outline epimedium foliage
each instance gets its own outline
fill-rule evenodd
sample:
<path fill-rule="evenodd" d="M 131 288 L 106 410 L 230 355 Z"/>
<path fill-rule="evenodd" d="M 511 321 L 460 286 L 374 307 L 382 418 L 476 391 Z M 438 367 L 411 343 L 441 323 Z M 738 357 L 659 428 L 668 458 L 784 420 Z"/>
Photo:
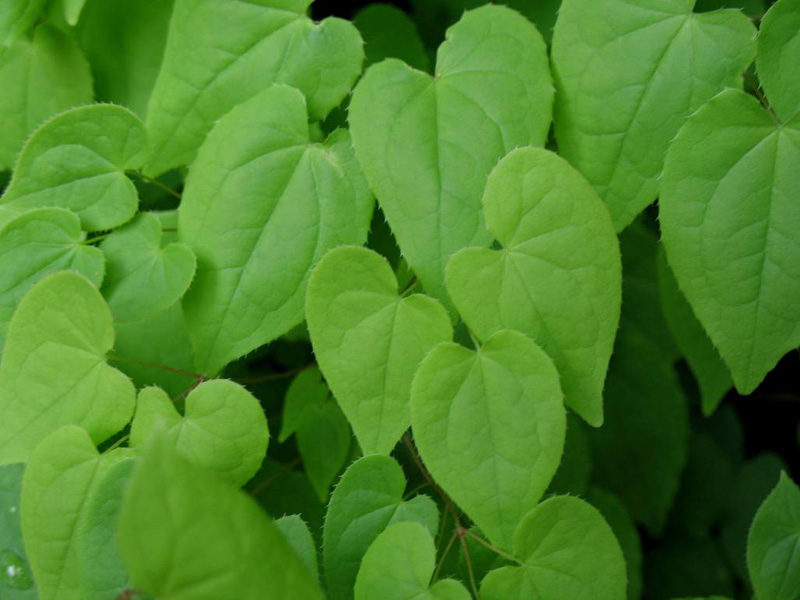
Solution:
<path fill-rule="evenodd" d="M 749 395 L 800 341 L 800 0 L 548 0 L 534 1 L 418 0 L 408 12 L 376 2 L 347 19 L 312 20 L 310 0 L 6 0 L 0 4 L 0 169 L 11 171 L 0 200 L 0 600 L 198 600 L 290 598 L 300 600 L 674 600 L 680 598 L 796 600 L 800 594 L 800 492 L 779 455 L 745 456 L 741 422 L 723 399 L 730 389 Z"/>

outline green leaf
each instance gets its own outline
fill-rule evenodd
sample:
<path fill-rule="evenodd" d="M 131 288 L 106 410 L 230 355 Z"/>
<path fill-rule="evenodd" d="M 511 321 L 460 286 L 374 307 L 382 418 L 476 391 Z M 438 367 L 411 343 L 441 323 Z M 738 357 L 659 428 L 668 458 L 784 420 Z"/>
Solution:
<path fill-rule="evenodd" d="M 737 90 L 726 90 L 689 118 L 669 149 L 665 165 L 660 204 L 660 220 L 667 257 L 681 289 L 730 370 L 737 389 L 741 394 L 750 394 L 785 353 L 800 346 L 800 305 L 792 300 L 800 295 L 800 205 L 796 200 L 800 192 L 800 116 L 779 127 L 753 97 Z"/>
<path fill-rule="evenodd" d="M 387 58 L 396 58 L 402 60 L 410 66 L 421 71 L 427 71 L 429 67 L 429 58 L 415 24 L 405 12 L 395 6 L 387 4 L 371 4 L 358 12 L 353 19 L 353 23 L 361 33 L 364 42 L 367 64 L 377 63 Z"/>
<path fill-rule="evenodd" d="M 360 72 L 364 57 L 363 43 L 357 29 L 349 22 L 332 18 L 315 25 L 304 13 L 312 0 L 176 0 L 162 65 L 149 104 L 147 124 L 153 138 L 153 152 L 148 167 L 150 175 L 157 175 L 171 168 L 191 163 L 198 149 L 216 121 L 234 107 L 252 97 L 272 83 L 284 83 L 300 90 L 308 100 L 309 116 L 314 120 L 322 119 L 347 95 Z"/>
<path fill-rule="evenodd" d="M 515 530 L 522 519 L 539 501 L 557 470 L 564 445 L 566 418 L 557 372 L 547 355 L 527 337 L 515 331 L 507 330 L 492 334 L 476 352 L 454 343 L 442 343 L 432 350 L 422 362 L 412 383 L 411 402 L 412 429 L 421 456 L 433 477 L 495 545 L 508 550 Z"/>
<path fill-rule="evenodd" d="M 341 247 L 327 253 L 314 270 L 309 280 L 306 304 L 306 316 L 316 358 L 338 402 L 351 424 L 364 454 L 389 453 L 410 424 L 410 392 L 412 379 L 420 362 L 437 343 L 451 340 L 452 328 L 448 314 L 437 301 L 424 295 L 398 296 L 397 281 L 389 263 L 376 253 L 363 248 Z"/>
<path fill-rule="evenodd" d="M 260 404 L 244 387 L 227 380 L 205 381 L 190 392 L 185 401 L 185 415 L 181 416 L 167 394 L 159 388 L 146 388 L 139 393 L 135 416 L 132 424 L 130 442 L 132 447 L 143 449 L 162 425 L 169 429 L 165 434 L 185 459 L 193 464 L 214 472 L 239 487 L 249 481 L 258 470 L 266 453 L 268 442 L 267 422 Z"/>
<path fill-rule="evenodd" d="M 314 540 L 307 525 L 299 515 L 288 515 L 274 521 L 276 526 L 284 536 L 292 548 L 301 559 L 309 573 L 313 575 L 315 580 L 319 580 L 319 573 L 317 561 L 317 551 Z"/>
<path fill-rule="evenodd" d="M 26 461 L 37 444 L 60 426 L 70 424 L 79 425 L 86 429 L 95 443 L 102 442 L 124 427 L 129 421 L 134 409 L 135 391 L 129 379 L 106 363 L 105 355 L 115 343 L 111 315 L 98 290 L 86 279 L 75 272 L 63 271 L 49 276 L 34 286 L 21 301 L 10 322 L 0 373 L 0 464 Z"/>
<path fill-rule="evenodd" d="M 555 131 L 560 153 L 586 176 L 609 207 L 617 231 L 621 230 L 657 197 L 665 151 L 687 116 L 725 87 L 741 86 L 742 74 L 755 55 L 755 30 L 750 20 L 738 10 L 693 14 L 694 0 L 598 0 L 593 2 L 563 0 L 553 38 L 552 63 L 556 82 Z"/>
<path fill-rule="evenodd" d="M 776 115 L 784 122 L 790 121 L 800 110 L 800 0 L 778 0 L 762 18 L 757 48 L 756 65 L 760 82 Z"/>
<path fill-rule="evenodd" d="M 47 0 L 6 0 L 0 4 L 0 46 L 8 45 L 21 37 L 34 25 L 40 14 Z"/>
<path fill-rule="evenodd" d="M 394 58 L 371 67 L 354 91 L 348 115 L 358 158 L 407 260 L 429 294 L 445 301 L 444 268 L 451 254 L 468 245 L 488 246 L 491 240 L 480 214 L 480 200 L 487 174 L 500 158 L 517 146 L 544 145 L 550 124 L 553 95 L 545 44 L 533 25 L 516 13 L 500 6 L 488 6 L 466 13 L 458 24 L 449 29 L 447 39 L 439 48 L 435 77 L 412 69 Z"/>
<path fill-rule="evenodd" d="M 123 460 L 130 460 L 131 452 L 122 448 L 103 455 L 98 453 L 92 440 L 86 431 L 74 425 L 68 425 L 57 430 L 42 441 L 31 454 L 23 479 L 21 505 L 21 518 L 23 537 L 41 600 L 84 600 L 82 585 L 78 536 L 87 518 L 87 505 L 98 483 L 111 466 Z"/>
<path fill-rule="evenodd" d="M 0 230 L 0 351 L 13 312 L 24 295 L 33 285 L 49 274 L 62 270 L 74 270 L 82 274 L 98 287 L 104 277 L 105 261 L 101 251 L 94 247 L 84 244 L 78 217 L 65 209 L 47 208 L 29 211 L 13 219 Z"/>
<path fill-rule="evenodd" d="M 567 494 L 585 496 L 589 488 L 591 478 L 592 462 L 592 457 L 587 436 L 583 425 L 575 414 L 569 413 L 567 417 L 567 425 L 564 449 L 559 466 L 548 488 L 548 493 Z"/>
<path fill-rule="evenodd" d="M 0 124 L 0 170 L 12 167 L 27 137 L 44 121 L 53 115 L 76 105 L 91 102 L 93 96 L 91 75 L 88 63 L 76 43 L 61 32 L 47 24 L 42 24 L 35 29 L 31 40 L 25 39 L 16 42 L 6 49 L 0 48 L 0 86 L 5 92 L 0 95 L 0 114 L 5 115 Z"/>
<path fill-rule="evenodd" d="M 112 105 L 90 105 L 66 111 L 43 124 L 28 140 L 19 156 L 11 182 L 0 200 L 4 207 L 19 211 L 40 207 L 53 206 L 67 208 L 79 216 L 84 229 L 90 231 L 110 229 L 125 223 L 133 217 L 138 207 L 138 198 L 135 187 L 125 174 L 125 170 L 139 168 L 145 159 L 147 148 L 147 134 L 141 121 L 127 109 Z"/>
<path fill-rule="evenodd" d="M 107 273 L 102 287 L 102 291 L 117 322 L 129 322 L 151 317 L 177 302 L 189 287 L 195 272 L 196 262 L 194 254 L 187 245 L 179 243 L 172 243 L 162 246 L 162 228 L 158 218 L 150 213 L 141 213 L 129 224 L 113 233 L 101 243 L 100 247 L 106 259 Z"/>
<path fill-rule="evenodd" d="M 481 584 L 481 597 L 485 600 L 514 600 L 522 598 L 536 598 L 542 600 L 624 600 L 626 596 L 626 580 L 625 561 L 619 544 L 613 532 L 600 513 L 589 504 L 575 497 L 557 496 L 549 499 L 532 510 L 520 524 L 514 536 L 514 554 L 522 561 L 520 566 L 503 567 L 488 574 Z"/>
<path fill-rule="evenodd" d="M 309 143 L 308 117 L 301 93 L 285 86 L 273 86 L 231 111 L 217 123 L 203 145 L 186 182 L 179 217 L 179 238 L 195 251 L 198 261 L 197 276 L 183 303 L 198 365 L 202 373 L 215 374 L 227 363 L 280 336 L 302 321 L 305 287 L 309 271 L 328 249 L 341 244 L 364 244 L 374 204 L 354 156 L 347 131 L 338 130 L 322 144 Z"/>
<path fill-rule="evenodd" d="M 436 550 L 430 533 L 420 524 L 413 522 L 405 522 L 392 525 L 380 534 L 370 546 L 363 559 L 355 585 L 355 600 L 373 600 L 377 598 L 384 600 L 470 600 L 471 596 L 461 583 L 451 579 L 440 580 L 431 585 L 431 579 L 436 565 Z"/>
<path fill-rule="evenodd" d="M 603 423 L 602 391 L 619 320 L 621 296 L 621 269 L 619 247 L 608 212 L 591 187 L 582 176 L 554 153 L 534 148 L 514 150 L 499 162 L 489 177 L 483 199 L 483 210 L 488 229 L 502 246 L 501 250 L 469 248 L 456 253 L 447 265 L 446 276 L 447 289 L 461 316 L 478 338 L 483 339 L 502 329 L 509 328 L 523 332 L 539 343 L 553 360 L 559 372 L 566 404 L 593 426 Z"/>
<path fill-rule="evenodd" d="M 418 522 L 426 528 L 431 536 L 436 534 L 439 516 L 435 503 L 425 495 L 418 495 L 407 501 L 402 500 L 406 484 L 402 470 L 396 462 L 388 456 L 372 455 L 359 459 L 348 468 L 333 492 L 326 516 L 323 537 L 323 556 L 328 589 L 331 600 L 351 600 L 358 570 L 364 555 L 375 539 L 391 524 L 409 521 Z"/>
<path fill-rule="evenodd" d="M 38 596 L 32 574 L 29 566 L 23 541 L 20 520 L 20 507 L 21 486 L 25 465 L 21 464 L 0 466 L 0 539 L 3 547 L 0 551 L 0 592 L 6 600 L 37 600 Z"/>
<path fill-rule="evenodd" d="M 781 476 L 778 484 L 766 499 L 757 512 L 749 533 L 747 547 L 747 562 L 751 581 L 757 597 L 772 600 L 795 600 L 800 594 L 800 556 L 797 551 L 800 546 L 800 490 L 784 472 Z"/>
<path fill-rule="evenodd" d="M 157 437 L 149 447 L 129 484 L 121 511 L 119 539 L 121 553 L 135 588 L 154 594 L 161 600 L 218 600 L 222 598 L 236 598 L 240 600 L 263 600 L 267 598 L 290 598 L 300 600 L 323 600 L 323 595 L 304 565 L 274 523 L 251 498 L 215 475 L 185 461 L 166 439 Z"/>

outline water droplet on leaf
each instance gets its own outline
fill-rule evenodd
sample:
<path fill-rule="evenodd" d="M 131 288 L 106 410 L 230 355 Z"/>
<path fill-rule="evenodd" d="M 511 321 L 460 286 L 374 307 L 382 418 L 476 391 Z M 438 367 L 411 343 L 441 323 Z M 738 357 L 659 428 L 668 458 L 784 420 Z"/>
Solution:
<path fill-rule="evenodd" d="M 9 550 L 4 550 L 0 552 L 0 581 L 10 587 L 25 589 L 30 588 L 34 582 L 29 568 L 25 560 L 13 551 Z"/>

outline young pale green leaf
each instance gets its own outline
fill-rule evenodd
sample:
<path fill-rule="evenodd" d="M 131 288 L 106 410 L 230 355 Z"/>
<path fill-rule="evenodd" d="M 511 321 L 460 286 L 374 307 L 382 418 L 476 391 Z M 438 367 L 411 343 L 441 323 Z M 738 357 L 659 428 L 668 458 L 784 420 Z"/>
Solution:
<path fill-rule="evenodd" d="M 452 327 L 447 313 L 437 301 L 421 294 L 399 297 L 396 278 L 388 262 L 376 253 L 363 248 L 341 247 L 327 253 L 314 270 L 309 280 L 306 304 L 306 316 L 316 357 L 337 400 L 349 421 L 364 453 L 389 453 L 410 424 L 409 399 L 412 379 L 420 362 L 435 345 L 452 339 Z"/>
<path fill-rule="evenodd" d="M 521 565 L 504 567 L 488 573 L 481 586 L 481 597 L 485 600 L 517 600 L 523 598 L 534 598 L 541 600 L 626 600 L 626 573 L 624 556 L 614 533 L 598 510 L 582 500 L 568 496 L 554 496 L 532 510 L 520 524 L 514 536 L 514 554 L 521 560 Z"/>
<path fill-rule="evenodd" d="M 287 515 L 274 521 L 276 526 L 284 536 L 294 551 L 298 555 L 309 572 L 313 576 L 315 580 L 319 580 L 319 572 L 317 558 L 317 551 L 314 540 L 308 526 L 299 515 Z"/>
<path fill-rule="evenodd" d="M 129 421 L 134 409 L 135 390 L 128 377 L 106 364 L 105 355 L 113 346 L 114 336 L 110 311 L 98 291 L 90 281 L 73 271 L 64 271 L 49 276 L 34 286 L 21 301 L 10 322 L 0 372 L 0 464 L 26 461 L 34 447 L 58 427 L 69 424 L 79 425 L 87 430 L 95 443 L 100 443 L 124 427 Z"/>
<path fill-rule="evenodd" d="M 403 61 L 413 68 L 423 71 L 429 70 L 429 58 L 416 26 L 407 13 L 393 5 L 385 4 L 370 4 L 355 15 L 352 22 L 359 30 L 364 41 L 367 65 L 377 63 L 387 58 L 396 58 Z"/>
<path fill-rule="evenodd" d="M 0 47 L 9 45 L 24 35 L 35 23 L 44 7 L 47 0 L 6 0 L 0 4 Z"/>
<path fill-rule="evenodd" d="M 309 115 L 314 121 L 323 118 L 346 96 L 361 70 L 364 57 L 363 43 L 357 29 L 349 22 L 332 18 L 315 25 L 304 13 L 312 0 L 176 0 L 162 65 L 149 104 L 147 124 L 153 139 L 153 152 L 147 169 L 154 175 L 175 167 L 191 163 L 198 149 L 216 121 L 235 106 L 247 100 L 273 83 L 284 83 L 300 90 L 308 99 Z"/>
<path fill-rule="evenodd" d="M 328 588 L 331 600 L 353 600 L 354 587 L 359 567 L 367 550 L 376 538 L 391 524 L 409 521 L 419 522 L 433 536 L 437 532 L 439 516 L 436 504 L 425 495 L 418 495 L 407 501 L 402 500 L 406 482 L 400 466 L 389 456 L 373 455 L 359 459 L 348 468 L 333 492 L 326 516 L 323 535 L 323 557 Z"/>
<path fill-rule="evenodd" d="M 239 487 L 249 481 L 258 470 L 266 453 L 268 442 L 268 431 L 266 418 L 258 400 L 243 387 L 229 380 L 213 380 L 202 383 L 190 392 L 185 401 L 185 415 L 181 417 L 168 395 L 162 390 L 154 387 L 146 388 L 139 393 L 135 415 L 131 428 L 131 447 L 144 448 L 161 426 L 169 428 L 165 434 L 174 444 L 179 453 L 188 461 L 198 466 L 214 472 Z"/>
<path fill-rule="evenodd" d="M 0 48 L 0 89 L 5 90 L 0 96 L 0 114 L 4 115 L 0 123 L 0 170 L 12 168 L 27 137 L 44 121 L 53 115 L 73 106 L 90 102 L 93 98 L 92 81 L 89 65 L 76 43 L 60 31 L 46 24 L 41 24 L 35 29 L 32 39 L 19 40 L 6 49 Z"/>
<path fill-rule="evenodd" d="M 556 83 L 555 131 L 560 153 L 586 176 L 609 207 L 617 230 L 623 229 L 657 196 L 665 151 L 687 116 L 726 86 L 741 86 L 742 74 L 755 56 L 755 31 L 750 20 L 738 9 L 699 14 L 692 13 L 695 0 L 563 0 L 553 38 L 552 64 Z"/>
<path fill-rule="evenodd" d="M 750 529 L 747 546 L 747 562 L 751 581 L 757 597 L 772 600 L 795 600 L 800 594 L 800 555 L 797 550 L 800 546 L 800 490 L 785 473 L 782 473 L 778 485 L 766 499 L 757 513 Z"/>
<path fill-rule="evenodd" d="M 483 198 L 483 211 L 488 229 L 502 246 L 502 250 L 471 248 L 456 253 L 446 267 L 447 290 L 464 321 L 480 339 L 485 339 L 497 331 L 508 328 L 523 332 L 539 343 L 553 360 L 559 373 L 566 404 L 593 426 L 603 423 L 602 391 L 619 321 L 622 286 L 619 245 L 607 210 L 585 179 L 565 161 L 552 152 L 534 148 L 522 148 L 512 152 L 502 159 L 489 176 Z"/>
<path fill-rule="evenodd" d="M 147 134 L 141 121 L 130 111 L 122 107 L 111 105 L 90 105 L 69 110 L 44 123 L 27 141 L 18 159 L 11 182 L 0 200 L 3 207 L 18 211 L 41 207 L 54 206 L 69 209 L 80 217 L 83 228 L 90 231 L 110 229 L 125 223 L 133 217 L 138 207 L 138 197 L 134 184 L 125 174 L 125 170 L 139 168 L 146 158 Z"/>
<path fill-rule="evenodd" d="M 3 598 L 9 600 L 38 600 L 38 594 L 28 562 L 22 536 L 20 520 L 20 506 L 21 486 L 25 465 L 21 464 L 0 466 L 0 539 L 4 548 L 0 551 L 0 592 Z"/>
<path fill-rule="evenodd" d="M 239 600 L 263 600 L 267 598 L 290 598 L 298 600 L 320 600 L 324 598 L 316 582 L 274 523 L 251 498 L 220 478 L 184 460 L 167 439 L 157 436 L 149 446 L 127 489 L 121 511 L 119 534 L 120 551 L 135 588 L 152 594 L 163 600 L 218 600 L 222 598 L 235 598 Z"/>
<path fill-rule="evenodd" d="M 14 310 L 27 291 L 36 283 L 49 274 L 62 270 L 75 270 L 99 287 L 104 275 L 105 261 L 101 251 L 94 247 L 84 244 L 79 218 L 67 210 L 55 208 L 46 208 L 29 211 L 13 219 L 0 230 L 0 348 L 1 352 L 10 319 Z"/>
<path fill-rule="evenodd" d="M 23 478 L 21 504 L 21 520 L 23 537 L 41 600 L 84 600 L 82 585 L 78 535 L 87 519 L 87 506 L 99 482 L 113 465 L 121 461 L 130 460 L 131 452 L 125 449 L 118 449 L 102 455 L 98 453 L 92 440 L 85 430 L 72 424 L 57 430 L 42 441 L 31 454 Z"/>
<path fill-rule="evenodd" d="M 395 523 L 381 533 L 370 546 L 363 558 L 355 584 L 355 600 L 373 600 L 377 598 L 384 600 L 470 600 L 471 596 L 462 584 L 452 579 L 443 579 L 431 584 L 431 580 L 436 564 L 436 550 L 430 533 L 419 523 L 411 522 Z"/>
<path fill-rule="evenodd" d="M 171 243 L 162 247 L 162 229 L 159 219 L 151 213 L 140 213 L 134 220 L 124 227 L 114 232 L 102 242 L 100 248 L 105 256 L 107 273 L 101 289 L 117 322 L 129 322 L 151 317 L 176 303 L 187 290 L 195 273 L 196 263 L 194 253 L 187 245 L 179 243 Z"/>
<path fill-rule="evenodd" d="M 566 427 L 566 416 L 557 371 L 547 355 L 530 339 L 517 331 L 505 330 L 490 336 L 478 350 L 472 351 L 454 343 L 441 343 L 427 355 L 419 368 L 412 384 L 411 403 L 412 430 L 421 456 L 433 477 L 495 545 L 508 550 L 511 546 L 513 534 L 522 519 L 539 501 L 557 470 L 563 451 Z"/>
<path fill-rule="evenodd" d="M 520 15 L 504 7 L 488 6 L 466 13 L 458 24 L 452 27 L 438 53 L 435 78 L 416 70 L 393 58 L 371 67 L 354 91 L 348 115 L 358 158 L 407 260 L 429 294 L 445 301 L 444 268 L 451 254 L 468 245 L 488 246 L 491 240 L 481 217 L 480 200 L 488 173 L 500 158 L 517 146 L 544 145 L 551 119 L 553 95 L 545 44 L 535 27 Z"/>
<path fill-rule="evenodd" d="M 800 0 L 778 0 L 762 18 L 757 48 L 756 65 L 760 82 L 769 99 L 771 108 L 782 121 L 787 122 L 800 111 Z"/>
<path fill-rule="evenodd" d="M 280 336 L 302 321 L 306 281 L 310 270 L 327 250 L 341 244 L 362 244 L 366 239 L 374 202 L 358 166 L 346 131 L 338 130 L 322 144 L 310 143 L 304 97 L 295 89 L 274 85 L 233 110 L 220 120 L 205 141 L 189 175 L 179 213 L 179 237 L 195 251 L 198 261 L 197 276 L 184 302 L 188 327 L 196 354 L 198 367 L 203 373 L 214 374 L 227 363 Z"/>
<path fill-rule="evenodd" d="M 756 99 L 738 90 L 725 90 L 690 118 L 670 147 L 665 165 L 660 202 L 660 218 L 667 257 L 682 291 L 731 372 L 737 389 L 744 394 L 751 393 L 784 354 L 800 345 L 800 285 L 800 202 L 800 168 L 800 114 L 788 123 L 777 125 Z"/>

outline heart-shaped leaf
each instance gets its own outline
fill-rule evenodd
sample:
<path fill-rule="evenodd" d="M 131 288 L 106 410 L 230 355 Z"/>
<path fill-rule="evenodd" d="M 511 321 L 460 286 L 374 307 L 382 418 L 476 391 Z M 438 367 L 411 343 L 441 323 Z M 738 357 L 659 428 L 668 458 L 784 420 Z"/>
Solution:
<path fill-rule="evenodd" d="M 447 289 L 461 316 L 479 339 L 485 339 L 497 331 L 508 328 L 523 332 L 540 344 L 554 362 L 559 372 L 566 404 L 592 425 L 599 426 L 603 422 L 602 391 L 619 320 L 621 297 L 621 266 L 618 242 L 607 210 L 586 180 L 565 161 L 550 151 L 533 148 L 525 148 L 514 151 L 501 160 L 489 176 L 483 199 L 483 210 L 488 229 L 503 247 L 500 251 L 478 248 L 461 250 L 448 263 L 446 274 Z"/>
<path fill-rule="evenodd" d="M 11 182 L 0 200 L 3 207 L 16 211 L 23 211 L 32 208 L 52 206 L 70 209 L 80 217 L 83 228 L 89 231 L 110 229 L 125 223 L 133 217 L 138 207 L 138 197 L 134 184 L 125 174 L 126 170 L 139 168 L 145 160 L 147 149 L 147 134 L 141 121 L 130 110 L 114 105 L 90 105 L 69 110 L 44 123 L 28 140 L 18 159 Z"/>
<path fill-rule="evenodd" d="M 610 209 L 616 229 L 621 230 L 656 198 L 666 149 L 686 118 L 726 86 L 741 86 L 742 74 L 754 57 L 755 30 L 750 20 L 739 10 L 727 10 L 698 14 L 693 13 L 694 0 L 563 0 L 553 38 L 552 61 L 557 90 L 554 123 L 560 154 L 578 168 L 595 187 Z"/>
<path fill-rule="evenodd" d="M 162 311 L 178 301 L 188 288 L 194 275 L 196 264 L 194 253 L 186 244 L 172 243 L 162 247 L 162 229 L 159 219 L 151 213 L 141 213 L 129 224 L 111 234 L 100 246 L 106 258 L 107 271 L 102 290 L 116 321 L 125 322 L 140 320 Z"/>
<path fill-rule="evenodd" d="M 408 501 L 402 500 L 406 484 L 402 469 L 391 457 L 380 455 L 372 455 L 359 459 L 348 468 L 333 492 L 326 516 L 323 537 L 323 554 L 328 590 L 332 600 L 351 600 L 358 570 L 365 553 L 377 536 L 390 524 L 408 521 L 420 522 L 431 536 L 436 534 L 438 523 L 438 510 L 435 503 L 427 496 L 418 495 Z"/>
<path fill-rule="evenodd" d="M 179 214 L 179 238 L 194 250 L 198 261 L 197 276 L 184 301 L 187 322 L 197 358 L 197 366 L 203 373 L 215 374 L 227 363 L 280 336 L 302 321 L 306 281 L 310 270 L 328 249 L 341 244 L 362 244 L 366 239 L 374 203 L 358 166 L 346 131 L 338 130 L 322 144 L 309 143 L 308 117 L 302 94 L 286 86 L 274 86 L 234 109 L 219 121 L 206 139 L 187 179 Z"/>
<path fill-rule="evenodd" d="M 467 13 L 448 32 L 447 39 L 439 49 L 435 76 L 411 69 L 401 61 L 389 59 L 370 68 L 353 93 L 348 117 L 358 158 L 408 262 L 429 293 L 444 301 L 447 297 L 443 285 L 445 264 L 452 253 L 468 245 L 489 246 L 490 238 L 481 219 L 480 200 L 487 174 L 500 158 L 517 146 L 543 145 L 550 127 L 553 93 L 545 44 L 535 27 L 522 16 L 506 8 L 490 5 Z"/>
<path fill-rule="evenodd" d="M 319 572 L 317 560 L 317 550 L 316 545 L 308 526 L 299 515 L 287 515 L 275 520 L 275 525 L 279 529 L 293 549 L 301 559 L 311 575 L 313 575 L 315 580 L 319 580 Z"/>
<path fill-rule="evenodd" d="M 308 100 L 310 117 L 315 120 L 323 118 L 347 95 L 360 72 L 364 58 L 363 44 L 357 29 L 350 22 L 332 18 L 315 25 L 305 14 L 311 0 L 259 0 L 254 2 L 235 0 L 176 0 L 163 61 L 150 101 L 147 124 L 153 138 L 153 153 L 147 169 L 154 175 L 175 167 L 191 163 L 204 138 L 220 117 L 273 83 L 284 83 L 300 90 Z"/>
<path fill-rule="evenodd" d="M 409 398 L 412 379 L 417 367 L 429 350 L 439 343 L 452 339 L 452 327 L 447 313 L 437 301 L 420 294 L 403 297 L 398 295 L 396 278 L 388 262 L 376 253 L 363 248 L 341 247 L 328 252 L 314 270 L 309 281 L 306 305 L 306 317 L 316 357 L 337 401 L 347 417 L 364 453 L 389 453 L 410 424 Z"/>
<path fill-rule="evenodd" d="M 470 600 L 471 596 L 462 584 L 452 579 L 443 579 L 431 585 L 431 580 L 436 564 L 436 550 L 430 533 L 420 523 L 404 522 L 392 525 L 380 534 L 370 546 L 363 558 L 355 585 L 355 600 L 373 600 L 377 598 L 384 600 Z"/>
<path fill-rule="evenodd" d="M 626 600 L 626 568 L 621 548 L 613 532 L 597 509 L 578 498 L 567 496 L 554 496 L 536 507 L 523 520 L 514 536 L 514 553 L 521 562 L 520 566 L 503 567 L 488 574 L 481 584 L 481 597 L 485 600 L 518 600 L 522 598 L 534 598 L 541 600 Z"/>
<path fill-rule="evenodd" d="M 75 272 L 63 271 L 49 276 L 34 286 L 21 301 L 10 322 L 0 373 L 0 464 L 26 461 L 34 447 L 61 425 L 74 424 L 86 429 L 95 443 L 100 443 L 124 427 L 133 415 L 135 390 L 128 377 L 106 364 L 105 354 L 115 345 L 111 314 L 101 295 L 91 282 Z"/>
<path fill-rule="evenodd" d="M 267 421 L 260 404 L 245 388 L 229 380 L 213 380 L 202 383 L 189 393 L 185 403 L 185 415 L 181 416 L 167 394 L 159 388 L 146 388 L 139 393 L 135 416 L 132 424 L 130 442 L 132 447 L 144 448 L 151 437 L 162 425 L 168 428 L 165 435 L 173 441 L 178 451 L 190 462 L 218 474 L 240 487 L 258 471 L 266 454 L 268 439 Z"/>
<path fill-rule="evenodd" d="M 389 4 L 370 4 L 356 14 L 353 18 L 353 23 L 359 30 L 364 40 L 366 59 L 367 64 L 377 63 L 389 57 L 401 59 L 412 67 L 426 72 L 429 67 L 429 57 L 415 25 L 408 13 L 397 7 Z"/>
<path fill-rule="evenodd" d="M 769 99 L 771 108 L 782 121 L 787 122 L 800 110 L 800 2 L 796 0 L 777 0 L 761 21 L 760 30 L 757 47 L 756 65 L 760 82 Z"/>
<path fill-rule="evenodd" d="M 473 351 L 454 343 L 441 343 L 429 353 L 420 366 L 412 384 L 411 399 L 412 430 L 421 456 L 433 477 L 494 544 L 506 549 L 510 548 L 513 534 L 522 519 L 542 497 L 559 465 L 565 441 L 566 415 L 557 371 L 547 355 L 529 338 L 515 331 L 505 330 L 490 336 L 478 350 Z"/>

